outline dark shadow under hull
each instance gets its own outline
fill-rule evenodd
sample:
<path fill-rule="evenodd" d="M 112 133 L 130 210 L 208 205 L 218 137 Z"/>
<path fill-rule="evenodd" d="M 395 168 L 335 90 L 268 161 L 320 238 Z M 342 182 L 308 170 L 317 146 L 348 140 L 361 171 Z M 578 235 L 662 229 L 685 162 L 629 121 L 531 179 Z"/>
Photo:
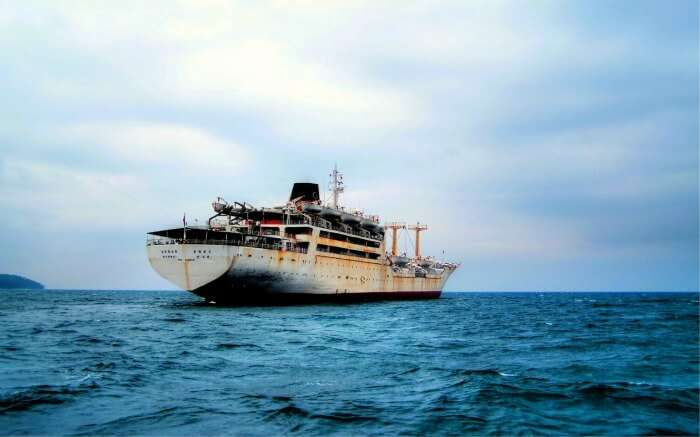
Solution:
<path fill-rule="evenodd" d="M 323 303 L 349 303 L 394 300 L 408 300 L 435 299 L 440 297 L 442 291 L 411 291 L 348 293 L 326 294 L 296 293 L 286 293 L 248 290 L 244 293 L 238 293 L 227 290 L 218 293 L 213 289 L 192 291 L 196 294 L 211 302 L 221 305 L 239 306 L 258 305 L 272 306 L 279 305 L 289 305 Z"/>

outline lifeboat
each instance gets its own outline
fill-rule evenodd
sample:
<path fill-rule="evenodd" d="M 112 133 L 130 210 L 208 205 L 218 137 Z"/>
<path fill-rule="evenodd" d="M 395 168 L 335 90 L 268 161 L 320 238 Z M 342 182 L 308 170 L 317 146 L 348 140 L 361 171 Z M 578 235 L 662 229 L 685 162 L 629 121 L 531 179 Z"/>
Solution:
<path fill-rule="evenodd" d="M 343 213 L 341 217 L 341 221 L 345 224 L 352 226 L 356 226 L 360 224 L 361 222 L 361 218 L 353 214 Z"/>
<path fill-rule="evenodd" d="M 362 228 L 371 232 L 375 233 L 379 233 L 382 228 L 371 220 L 363 219 L 360 224 Z"/>
<path fill-rule="evenodd" d="M 325 207 L 324 209 L 323 207 L 320 213 L 321 217 L 326 218 L 324 219 L 335 221 L 340 220 L 341 216 L 341 212 L 335 209 Z"/>
<path fill-rule="evenodd" d="M 322 212 L 323 208 L 319 205 L 311 203 L 307 203 L 302 207 L 303 212 L 311 214 L 319 214 Z"/>

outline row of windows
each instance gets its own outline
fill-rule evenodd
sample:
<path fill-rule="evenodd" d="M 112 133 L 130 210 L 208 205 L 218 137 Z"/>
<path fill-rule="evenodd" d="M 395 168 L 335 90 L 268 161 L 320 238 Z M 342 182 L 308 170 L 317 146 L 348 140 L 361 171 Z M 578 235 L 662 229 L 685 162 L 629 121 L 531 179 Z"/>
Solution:
<path fill-rule="evenodd" d="M 353 269 L 357 269 L 370 270 L 378 271 L 381 269 L 378 267 L 361 267 L 353 265 L 349 267 Z M 314 264 L 318 264 L 323 265 L 323 264 L 330 265 L 340 265 L 340 263 L 326 262 L 322 262 L 314 261 Z M 301 264 L 311 264 L 310 260 L 301 259 Z M 298 260 L 295 258 L 290 258 L 289 261 L 295 262 Z M 280 256 L 279 261 L 283 261 L 286 259 Z M 260 255 L 260 259 L 264 259 L 264 255 Z M 251 258 L 253 254 L 248 254 L 248 257 Z M 236 256 L 243 256 L 240 253 Z M 269 257 L 270 261 L 274 257 Z M 345 265 L 344 268 L 348 268 Z"/>
<path fill-rule="evenodd" d="M 321 278 L 329 278 L 334 277 L 332 278 L 342 279 L 341 275 L 328 275 L 316 274 L 310 275 L 306 273 L 290 272 L 277 272 L 277 275 L 284 276 L 282 275 L 293 276 L 311 276 Z M 363 277 L 358 278 L 356 277 L 351 277 L 347 274 L 345 278 L 347 280 L 352 280 L 364 282 L 367 281 L 381 281 L 377 278 Z M 256 270 L 250 269 L 248 271 L 254 272 Z M 387 274 L 387 278 L 389 277 Z"/>

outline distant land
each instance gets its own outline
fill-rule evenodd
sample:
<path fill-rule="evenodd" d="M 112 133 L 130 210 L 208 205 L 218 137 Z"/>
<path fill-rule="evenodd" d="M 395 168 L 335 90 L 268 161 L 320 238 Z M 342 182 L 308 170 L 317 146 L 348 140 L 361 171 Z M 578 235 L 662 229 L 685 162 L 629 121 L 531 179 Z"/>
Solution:
<path fill-rule="evenodd" d="M 45 288 L 43 284 L 21 276 L 9 274 L 0 274 L 0 289 L 43 289 Z"/>

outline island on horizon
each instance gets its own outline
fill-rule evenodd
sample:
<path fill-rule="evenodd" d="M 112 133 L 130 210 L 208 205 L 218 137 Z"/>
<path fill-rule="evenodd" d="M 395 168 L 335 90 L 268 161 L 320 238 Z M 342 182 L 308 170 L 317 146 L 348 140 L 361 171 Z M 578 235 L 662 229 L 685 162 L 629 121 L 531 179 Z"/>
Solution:
<path fill-rule="evenodd" d="M 36 290 L 43 289 L 46 287 L 40 283 L 27 278 L 22 276 L 10 274 L 0 274 L 0 289 L 25 289 Z"/>

